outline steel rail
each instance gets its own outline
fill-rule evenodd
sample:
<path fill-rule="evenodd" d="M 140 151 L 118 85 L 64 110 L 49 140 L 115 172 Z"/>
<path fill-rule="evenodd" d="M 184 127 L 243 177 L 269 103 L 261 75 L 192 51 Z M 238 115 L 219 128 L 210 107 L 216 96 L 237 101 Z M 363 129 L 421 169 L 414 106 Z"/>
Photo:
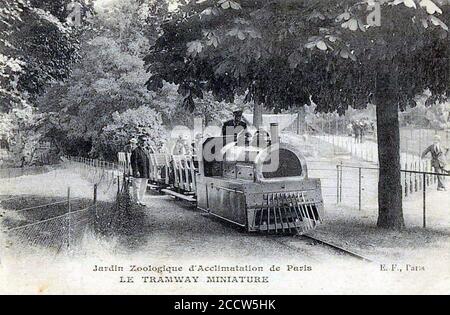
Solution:
<path fill-rule="evenodd" d="M 322 239 L 317 238 L 309 235 L 303 234 L 301 237 L 312 240 L 320 244 L 333 249 L 333 250 L 344 254 L 360 260 L 372 263 L 375 263 L 375 261 L 356 253 L 352 251 L 339 246 L 335 244 L 330 243 Z"/>

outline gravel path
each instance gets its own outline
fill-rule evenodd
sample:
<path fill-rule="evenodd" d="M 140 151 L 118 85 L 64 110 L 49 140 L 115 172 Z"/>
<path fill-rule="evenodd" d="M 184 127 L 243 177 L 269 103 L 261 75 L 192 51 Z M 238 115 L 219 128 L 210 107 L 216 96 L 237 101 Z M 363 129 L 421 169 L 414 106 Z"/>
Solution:
<path fill-rule="evenodd" d="M 144 252 L 153 257 L 158 257 L 162 259 L 188 259 L 194 256 L 200 257 L 221 258 L 236 260 L 267 260 L 280 259 L 301 262 L 319 262 L 337 258 L 336 254 L 321 246 L 315 245 L 309 241 L 299 237 L 285 236 L 272 236 L 247 233 L 242 229 L 211 216 L 185 203 L 177 201 L 167 196 L 149 194 L 146 199 L 147 207 L 142 211 L 145 213 L 144 222 L 139 229 L 135 229 L 134 233 L 123 240 L 116 250 L 116 253 L 130 254 L 130 250 Z"/>

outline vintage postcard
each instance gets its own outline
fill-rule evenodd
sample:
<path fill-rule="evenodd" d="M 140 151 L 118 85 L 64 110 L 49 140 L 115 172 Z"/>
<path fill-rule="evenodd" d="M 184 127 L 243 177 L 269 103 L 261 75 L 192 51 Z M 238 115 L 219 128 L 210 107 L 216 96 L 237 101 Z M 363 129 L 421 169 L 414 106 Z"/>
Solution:
<path fill-rule="evenodd" d="M 378 294 L 450 294 L 450 85 L 450 0 L 0 0 L 0 293 L 5 294 L 235 295 Z M 271 302 L 243 301 L 208 306 L 219 309 L 271 309 Z M 184 300 L 172 307 L 177 310 L 209 307 Z"/>

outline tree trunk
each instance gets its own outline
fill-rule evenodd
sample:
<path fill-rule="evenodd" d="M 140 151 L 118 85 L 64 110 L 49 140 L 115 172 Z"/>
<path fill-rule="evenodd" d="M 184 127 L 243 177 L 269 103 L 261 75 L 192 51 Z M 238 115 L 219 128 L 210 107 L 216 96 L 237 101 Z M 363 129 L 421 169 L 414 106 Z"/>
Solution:
<path fill-rule="evenodd" d="M 378 149 L 379 166 L 378 199 L 379 213 L 377 226 L 381 228 L 396 229 L 400 229 L 404 227 L 404 222 L 402 206 L 401 170 L 400 155 L 400 138 L 398 114 L 398 106 L 389 103 L 385 101 L 377 101 L 376 107 L 377 123 Z"/>
<path fill-rule="evenodd" d="M 296 130 L 297 134 L 306 133 L 306 112 L 304 106 L 303 106 L 299 108 L 297 114 L 297 126 Z"/>
<path fill-rule="evenodd" d="M 263 106 L 264 105 L 255 103 L 254 105 L 253 118 L 253 124 L 258 130 L 260 126 L 261 127 L 263 119 Z"/>

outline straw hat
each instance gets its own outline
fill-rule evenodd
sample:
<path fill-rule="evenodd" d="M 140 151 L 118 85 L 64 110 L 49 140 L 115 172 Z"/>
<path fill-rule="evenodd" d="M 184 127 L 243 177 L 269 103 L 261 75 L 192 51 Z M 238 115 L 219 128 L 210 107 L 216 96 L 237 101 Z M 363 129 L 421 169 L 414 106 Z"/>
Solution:
<path fill-rule="evenodd" d="M 243 112 L 243 108 L 240 106 L 233 104 L 232 104 L 230 108 L 230 109 L 234 115 L 240 114 L 241 116 Z"/>

